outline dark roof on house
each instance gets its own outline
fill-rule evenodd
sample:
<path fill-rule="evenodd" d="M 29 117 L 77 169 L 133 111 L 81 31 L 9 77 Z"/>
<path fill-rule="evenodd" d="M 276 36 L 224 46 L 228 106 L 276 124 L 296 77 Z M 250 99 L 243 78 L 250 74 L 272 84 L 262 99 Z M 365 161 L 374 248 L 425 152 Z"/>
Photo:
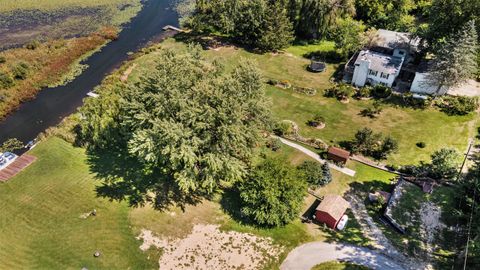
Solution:
<path fill-rule="evenodd" d="M 323 200 L 321 202 L 316 209 L 318 211 L 324 212 L 329 214 L 330 216 L 336 220 L 338 220 L 342 217 L 349 206 L 349 203 L 339 195 L 325 195 Z"/>
<path fill-rule="evenodd" d="M 350 152 L 346 150 L 339 148 L 335 147 L 331 147 L 328 149 L 328 153 L 333 155 L 347 159 L 349 159 L 350 155 Z"/>

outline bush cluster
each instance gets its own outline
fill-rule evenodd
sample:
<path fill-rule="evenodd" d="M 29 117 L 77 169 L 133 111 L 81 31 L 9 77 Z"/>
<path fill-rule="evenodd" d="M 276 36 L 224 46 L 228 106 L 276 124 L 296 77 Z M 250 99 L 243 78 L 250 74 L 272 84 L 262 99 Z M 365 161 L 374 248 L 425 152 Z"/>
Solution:
<path fill-rule="evenodd" d="M 320 114 L 316 114 L 312 119 L 307 121 L 307 125 L 308 125 L 312 127 L 317 127 L 325 123 L 325 118 Z"/>
<path fill-rule="evenodd" d="M 349 147 L 353 152 L 358 153 L 378 159 L 385 159 L 388 155 L 397 151 L 398 149 L 398 142 L 390 136 L 385 136 L 381 133 L 374 133 L 370 128 L 365 128 L 358 131 L 355 135 L 355 139 L 348 143 L 350 147 Z"/>
<path fill-rule="evenodd" d="M 376 98 L 388 98 L 392 93 L 391 87 L 390 89 L 389 87 L 379 84 L 378 84 L 374 86 L 371 91 L 371 95 Z"/>
<path fill-rule="evenodd" d="M 334 97 L 338 99 L 339 100 L 345 100 L 353 96 L 354 93 L 356 92 L 354 87 L 348 84 L 344 83 L 340 83 L 335 85 L 335 86 L 331 88 L 326 90 L 324 94 L 325 97 Z"/>
<path fill-rule="evenodd" d="M 440 109 L 449 115 L 466 115 L 470 113 L 475 111 L 478 107 L 478 99 L 473 97 L 457 96 L 444 96 L 437 105 Z"/>
<path fill-rule="evenodd" d="M 14 85 L 14 81 L 11 76 L 7 73 L 0 71 L 0 89 L 5 89 L 10 87 Z"/>
<path fill-rule="evenodd" d="M 24 80 L 27 78 L 29 67 L 26 63 L 20 62 L 22 63 L 19 63 L 14 66 L 13 65 L 12 71 L 11 69 L 13 75 L 16 80 Z"/>

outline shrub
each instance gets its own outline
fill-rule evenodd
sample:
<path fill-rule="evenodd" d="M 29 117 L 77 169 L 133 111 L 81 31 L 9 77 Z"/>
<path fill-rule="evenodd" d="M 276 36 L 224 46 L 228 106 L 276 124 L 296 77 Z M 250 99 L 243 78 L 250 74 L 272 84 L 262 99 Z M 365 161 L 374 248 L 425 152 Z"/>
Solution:
<path fill-rule="evenodd" d="M 314 88 L 297 87 L 293 87 L 293 91 L 298 92 L 296 93 L 304 94 L 308 96 L 313 96 L 317 94 L 317 90 L 313 89 Z"/>
<path fill-rule="evenodd" d="M 374 118 L 378 116 L 383 110 L 383 109 L 382 105 L 378 102 L 374 102 L 372 106 L 365 109 L 360 112 L 361 115 L 367 117 Z"/>
<path fill-rule="evenodd" d="M 446 96 L 438 105 L 441 109 L 441 110 L 450 115 L 466 115 L 470 113 L 475 111 L 478 107 L 478 99 L 473 97 L 455 96 Z"/>
<path fill-rule="evenodd" d="M 408 106 L 419 109 L 424 109 L 432 105 L 432 99 L 430 98 L 426 99 L 418 98 L 414 98 L 412 94 L 410 93 L 403 95 L 403 99 Z"/>
<path fill-rule="evenodd" d="M 281 136 L 293 134 L 294 131 L 291 123 L 286 121 L 281 121 L 277 123 L 276 124 L 273 131 L 276 135 Z"/>
<path fill-rule="evenodd" d="M 10 152 L 21 149 L 25 146 L 24 145 L 22 142 L 15 138 L 9 138 L 11 139 L 7 139 L 0 147 L 0 152 Z"/>
<path fill-rule="evenodd" d="M 416 143 L 416 146 L 420 148 L 425 148 L 426 147 L 426 143 L 424 142 L 420 142 Z"/>
<path fill-rule="evenodd" d="M 6 58 L 4 56 L 0 56 L 0 64 L 6 63 Z"/>
<path fill-rule="evenodd" d="M 350 97 L 355 93 L 355 89 L 350 85 L 345 83 L 341 83 L 337 84 L 333 87 L 327 90 L 326 91 L 324 95 L 327 97 L 335 97 L 340 100 L 344 100 L 349 98 Z"/>
<path fill-rule="evenodd" d="M 316 114 L 312 119 L 307 122 L 308 125 L 313 127 L 317 127 L 326 122 L 323 116 L 319 114 Z"/>
<path fill-rule="evenodd" d="M 15 79 L 18 80 L 25 80 L 27 77 L 29 68 L 27 64 L 22 62 L 13 67 L 12 69 L 12 73 Z"/>
<path fill-rule="evenodd" d="M 279 150 L 280 149 L 282 144 L 280 140 L 277 138 L 271 138 L 267 140 L 266 144 L 267 148 L 268 148 L 275 152 Z"/>
<path fill-rule="evenodd" d="M 365 128 L 360 130 L 355 134 L 355 138 L 353 141 L 349 142 L 350 148 L 353 152 L 360 153 L 366 156 L 370 156 L 376 159 L 385 159 L 389 154 L 393 153 L 398 150 L 398 142 L 393 138 L 389 136 L 385 137 L 380 133 L 374 133 L 370 128 Z"/>
<path fill-rule="evenodd" d="M 40 46 L 40 42 L 37 40 L 33 40 L 29 42 L 25 45 L 25 49 L 26 48 L 30 50 L 34 50 L 36 49 Z"/>
<path fill-rule="evenodd" d="M 1 71 L 0 72 L 0 88 L 5 89 L 10 87 L 14 85 L 14 81 L 9 74 L 5 73 Z"/>
<path fill-rule="evenodd" d="M 392 93 L 392 91 L 389 87 L 379 84 L 375 85 L 372 90 L 372 95 L 376 98 L 385 98 L 389 97 Z"/>
<path fill-rule="evenodd" d="M 372 87 L 367 85 L 357 90 L 356 96 L 359 98 L 366 98 L 371 97 L 372 93 Z"/>

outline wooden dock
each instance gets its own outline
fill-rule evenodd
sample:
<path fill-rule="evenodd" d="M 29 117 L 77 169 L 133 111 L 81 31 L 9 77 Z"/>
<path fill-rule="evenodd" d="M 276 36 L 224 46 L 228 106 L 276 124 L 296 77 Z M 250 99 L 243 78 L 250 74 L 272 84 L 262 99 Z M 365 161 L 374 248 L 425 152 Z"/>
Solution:
<path fill-rule="evenodd" d="M 21 156 L 20 156 L 14 161 L 4 169 L 0 170 L 0 182 L 5 182 L 9 180 L 9 179 L 13 177 L 36 160 L 36 157 L 29 155 L 25 154 Z"/>
<path fill-rule="evenodd" d="M 177 27 L 170 25 L 166 25 L 166 26 L 162 28 L 165 31 L 170 31 L 168 30 L 179 32 L 183 32 L 185 31 Z"/>

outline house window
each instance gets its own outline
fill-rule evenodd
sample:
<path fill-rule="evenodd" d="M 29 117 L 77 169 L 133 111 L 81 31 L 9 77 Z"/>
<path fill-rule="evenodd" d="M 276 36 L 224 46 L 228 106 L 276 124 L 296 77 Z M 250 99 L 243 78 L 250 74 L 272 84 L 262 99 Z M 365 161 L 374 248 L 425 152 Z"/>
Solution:
<path fill-rule="evenodd" d="M 378 72 L 379 71 L 369 70 L 369 75 L 376 76 L 377 76 Z"/>
<path fill-rule="evenodd" d="M 384 79 L 388 79 L 390 74 L 386 74 L 382 72 L 380 77 Z"/>

